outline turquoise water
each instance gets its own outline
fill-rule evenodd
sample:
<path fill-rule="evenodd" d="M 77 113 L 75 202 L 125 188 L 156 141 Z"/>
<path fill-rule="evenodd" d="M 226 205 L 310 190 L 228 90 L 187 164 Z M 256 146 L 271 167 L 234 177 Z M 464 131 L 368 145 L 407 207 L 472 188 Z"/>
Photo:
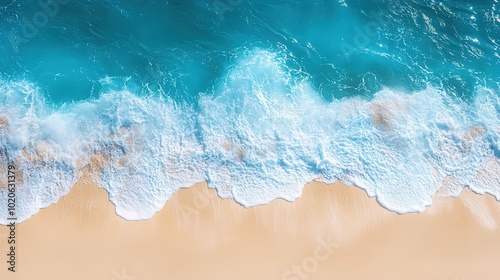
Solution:
<path fill-rule="evenodd" d="M 245 206 L 262 204 L 279 197 L 292 200 L 299 196 L 304 183 L 314 179 L 331 182 L 337 179 L 360 186 L 391 210 L 403 213 L 424 210 L 437 190 L 445 185 L 447 195 L 457 195 L 465 185 L 480 193 L 488 192 L 500 197 L 499 159 L 500 119 L 499 83 L 500 5 L 495 1 L 315 1 L 269 0 L 107 1 L 59 0 L 25 1 L 3 0 L 0 6 L 0 119 L 0 144 L 5 152 L 0 159 L 6 162 L 15 161 L 23 171 L 24 188 L 19 195 L 24 207 L 19 214 L 24 219 L 63 196 L 81 175 L 80 169 L 91 163 L 95 180 L 108 190 L 119 214 L 130 219 L 149 218 L 177 189 L 205 179 L 223 197 L 231 197 Z"/>
<path fill-rule="evenodd" d="M 46 5 L 56 12 L 52 18 L 37 1 L 14 1 L 1 10 L 2 24 L 2 71 L 9 79 L 23 77 L 45 88 L 52 101 L 58 104 L 98 97 L 103 87 L 100 79 L 107 76 L 117 78 L 116 87 L 123 87 L 125 77 L 140 90 L 147 83 L 162 87 L 163 93 L 179 101 L 195 102 L 200 92 L 206 92 L 217 83 L 237 57 L 247 50 L 261 48 L 288 55 L 286 65 L 299 75 L 307 76 L 323 97 L 329 100 L 346 96 L 373 94 L 384 86 L 404 88 L 410 90 L 423 89 L 430 83 L 460 97 L 469 97 L 477 86 L 497 86 L 499 24 L 494 1 L 469 2 L 461 1 L 348 1 L 343 4 L 333 1 L 239 1 L 223 10 L 222 2 L 208 1 L 86 1 L 66 0 L 67 4 Z M 46 24 L 39 27 L 34 23 L 45 23 L 39 12 L 47 15 Z"/>

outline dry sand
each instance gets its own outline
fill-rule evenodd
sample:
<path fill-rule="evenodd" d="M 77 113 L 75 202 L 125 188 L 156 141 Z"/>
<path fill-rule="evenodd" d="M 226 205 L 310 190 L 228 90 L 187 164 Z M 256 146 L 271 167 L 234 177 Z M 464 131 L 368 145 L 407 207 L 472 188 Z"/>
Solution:
<path fill-rule="evenodd" d="M 17 227 L 17 273 L 8 273 L 6 261 L 0 263 L 0 279 L 50 280 L 166 280 L 170 279 L 245 280 L 289 279 L 352 280 L 434 280 L 500 280 L 500 203 L 488 195 L 480 195 L 464 190 L 459 198 L 436 198 L 433 205 L 423 213 L 399 215 L 380 207 L 374 198 L 368 198 L 361 189 L 340 184 L 329 185 L 313 182 L 305 187 L 301 198 L 292 203 L 278 199 L 266 205 L 247 209 L 230 200 L 222 200 L 203 183 L 176 193 L 154 217 L 145 221 L 126 221 L 116 215 L 106 192 L 84 178 L 56 204 L 43 210 Z M 0 228 L 0 259 L 6 259 L 6 226 Z"/>

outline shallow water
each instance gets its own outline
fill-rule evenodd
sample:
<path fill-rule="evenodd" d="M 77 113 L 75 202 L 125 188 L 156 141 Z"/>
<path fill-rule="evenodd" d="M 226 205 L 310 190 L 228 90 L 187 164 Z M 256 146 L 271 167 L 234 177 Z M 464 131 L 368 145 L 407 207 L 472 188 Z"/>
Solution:
<path fill-rule="evenodd" d="M 424 210 L 437 190 L 444 184 L 444 195 L 457 195 L 465 185 L 480 193 L 488 192 L 500 199 L 500 123 L 499 72 L 500 5 L 495 1 L 259 1 L 239 0 L 193 1 L 99 1 L 65 0 L 43 2 L 7 0 L 0 6 L 0 144 L 2 167 L 13 162 L 21 172 L 22 186 L 18 188 L 19 219 L 23 220 L 56 201 L 67 192 L 82 174 L 80 169 L 90 164 L 93 178 L 108 190 L 119 214 L 128 219 L 150 218 L 176 190 L 206 179 L 221 197 L 231 197 L 245 206 L 264 204 L 278 197 L 293 200 L 299 196 L 304 183 L 314 179 L 330 182 L 338 179 L 364 188 L 388 209 L 402 213 Z M 0 209 L 0 223 L 6 223 L 7 209 Z M 1 188 L 0 202 L 6 202 L 7 192 Z"/>

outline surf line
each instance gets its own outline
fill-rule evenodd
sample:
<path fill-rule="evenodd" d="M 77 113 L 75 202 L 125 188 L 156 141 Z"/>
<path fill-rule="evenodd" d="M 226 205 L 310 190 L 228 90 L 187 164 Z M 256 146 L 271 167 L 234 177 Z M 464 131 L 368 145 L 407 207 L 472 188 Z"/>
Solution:
<path fill-rule="evenodd" d="M 7 171 L 8 193 L 8 203 L 7 207 L 8 215 L 7 220 L 9 221 L 8 228 L 9 230 L 8 241 L 7 241 L 10 246 L 8 250 L 7 259 L 7 263 L 9 264 L 7 269 L 12 272 L 16 272 L 16 223 L 17 219 L 16 214 L 16 169 L 14 165 L 9 165 Z"/>

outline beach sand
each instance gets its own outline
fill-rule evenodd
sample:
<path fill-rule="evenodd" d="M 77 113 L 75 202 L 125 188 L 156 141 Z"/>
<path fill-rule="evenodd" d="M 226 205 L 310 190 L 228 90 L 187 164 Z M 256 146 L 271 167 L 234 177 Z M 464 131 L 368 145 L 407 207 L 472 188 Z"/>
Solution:
<path fill-rule="evenodd" d="M 0 266 L 0 279 L 103 280 L 137 280 L 198 279 L 231 280 L 303 279 L 422 280 L 500 280 L 500 203 L 488 195 L 478 195 L 466 189 L 458 198 L 435 198 L 433 204 L 422 213 L 399 215 L 383 208 L 359 188 L 338 183 L 331 185 L 313 182 L 306 186 L 301 197 L 295 202 L 276 200 L 268 204 L 246 209 L 232 200 L 223 200 L 203 183 L 178 191 L 153 218 L 143 221 L 127 221 L 117 216 L 105 190 L 101 189 L 84 176 L 66 197 L 17 226 L 17 273 L 8 272 L 5 260 Z M 5 242 L 8 227 L 0 226 L 0 259 L 6 259 L 7 246 Z"/>

